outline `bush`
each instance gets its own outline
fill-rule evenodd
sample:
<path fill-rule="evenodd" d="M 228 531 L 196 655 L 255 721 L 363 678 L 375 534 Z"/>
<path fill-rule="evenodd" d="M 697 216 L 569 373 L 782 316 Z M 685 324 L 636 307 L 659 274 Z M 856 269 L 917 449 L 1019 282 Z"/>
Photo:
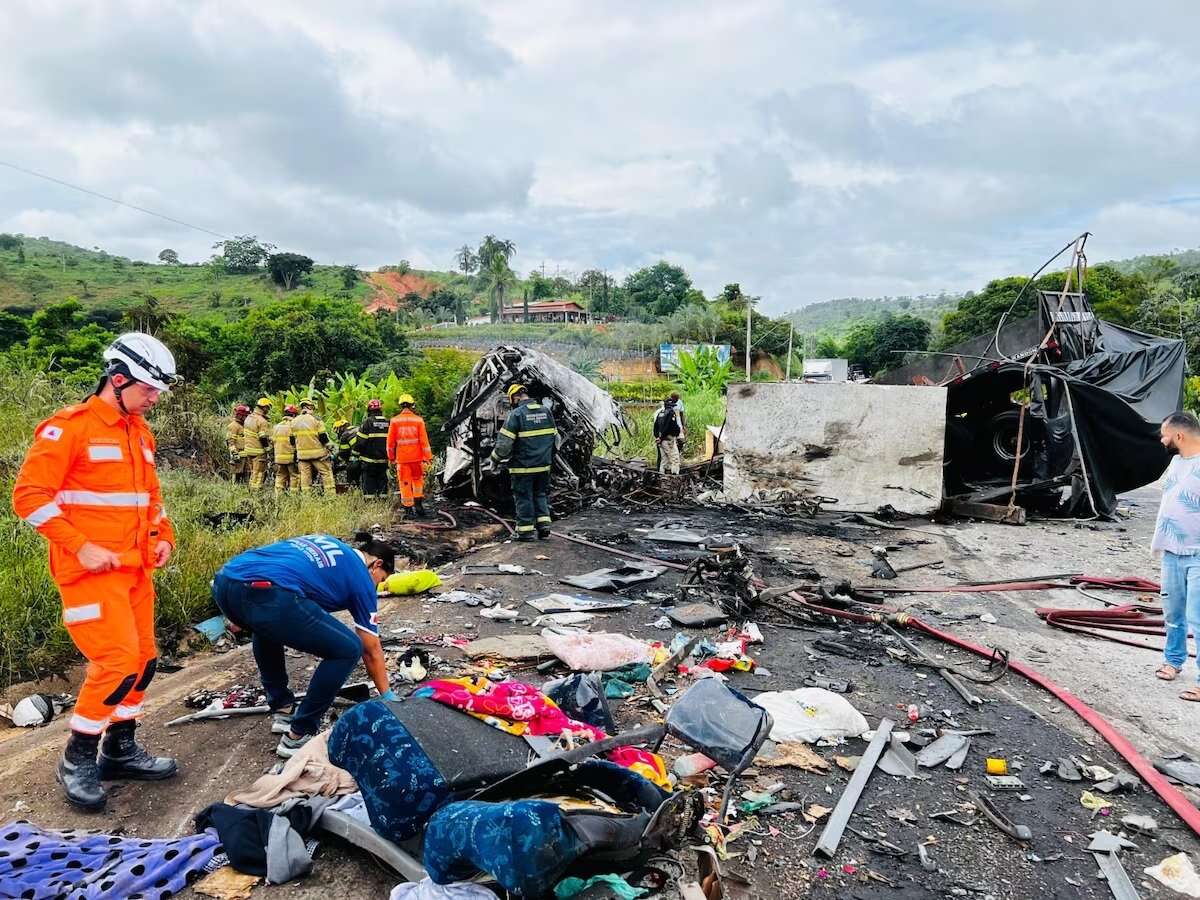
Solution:
<path fill-rule="evenodd" d="M 702 456 L 706 441 L 705 433 L 708 425 L 720 426 L 725 420 L 725 397 L 711 392 L 691 393 L 680 391 L 686 419 L 686 436 L 683 454 L 685 459 L 696 459 Z M 653 429 L 654 418 L 660 402 L 625 405 L 624 410 L 634 434 L 623 436 L 620 444 L 609 455 L 626 460 L 641 459 L 653 466 L 657 459 L 657 448 L 654 440 Z M 660 386 L 660 398 L 664 389 Z"/>

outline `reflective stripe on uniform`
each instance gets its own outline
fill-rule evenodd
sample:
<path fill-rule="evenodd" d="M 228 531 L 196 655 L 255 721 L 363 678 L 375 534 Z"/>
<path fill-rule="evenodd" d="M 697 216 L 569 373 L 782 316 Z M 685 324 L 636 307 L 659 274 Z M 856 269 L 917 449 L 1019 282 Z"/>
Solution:
<path fill-rule="evenodd" d="M 517 435 L 505 428 L 501 428 L 499 433 L 506 436 L 510 438 L 515 438 Z"/>
<path fill-rule="evenodd" d="M 78 714 L 73 714 L 69 722 L 69 726 L 71 730 L 86 734 L 100 734 L 108 724 L 108 719 L 98 720 L 89 719 Z"/>
<path fill-rule="evenodd" d="M 101 617 L 101 604 L 97 603 L 89 604 L 64 608 L 63 615 L 64 624 L 76 624 L 96 620 Z"/>
<path fill-rule="evenodd" d="M 90 445 L 88 448 L 88 456 L 90 461 L 120 461 L 124 458 L 120 447 L 115 445 Z"/>
<path fill-rule="evenodd" d="M 522 431 L 517 433 L 516 437 L 520 438 L 524 438 L 548 435 L 557 435 L 557 429 L 551 426 L 550 428 L 546 428 L 528 431 Z"/>
<path fill-rule="evenodd" d="M 376 463 L 387 463 L 390 461 L 385 458 L 380 458 L 365 456 L 361 454 L 357 454 L 360 461 Z"/>
<path fill-rule="evenodd" d="M 536 529 L 534 525 L 525 525 L 519 524 L 515 527 L 517 532 L 530 532 Z"/>
<path fill-rule="evenodd" d="M 129 719 L 141 715 L 143 710 L 143 705 L 139 703 L 134 705 L 121 704 L 114 709 L 113 714 L 113 719 Z"/>
<path fill-rule="evenodd" d="M 510 467 L 508 471 L 512 474 L 534 474 L 544 472 L 548 472 L 551 468 L 549 464 L 545 466 L 533 467 Z"/>
<path fill-rule="evenodd" d="M 150 503 L 149 492 L 104 492 L 80 490 L 65 490 L 57 492 L 56 501 L 62 505 L 102 506 L 125 507 L 148 507 Z"/>
<path fill-rule="evenodd" d="M 539 523 L 543 523 L 548 524 L 552 522 L 552 519 L 548 516 L 538 516 L 536 520 Z"/>
<path fill-rule="evenodd" d="M 310 436 L 314 437 L 321 433 L 316 430 L 302 429 L 292 429 L 291 433 L 295 436 Z"/>
<path fill-rule="evenodd" d="M 33 527 L 38 527 L 55 517 L 63 514 L 63 511 L 56 502 L 52 502 L 43 505 L 24 518 L 27 523 Z"/>

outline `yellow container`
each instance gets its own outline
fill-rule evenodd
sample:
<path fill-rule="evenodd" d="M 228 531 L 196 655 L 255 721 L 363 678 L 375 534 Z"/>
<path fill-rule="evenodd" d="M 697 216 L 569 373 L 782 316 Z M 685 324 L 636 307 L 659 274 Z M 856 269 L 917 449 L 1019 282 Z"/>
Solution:
<path fill-rule="evenodd" d="M 986 758 L 986 772 L 990 775 L 1006 775 L 1008 772 L 1007 760 L 1000 758 Z"/>

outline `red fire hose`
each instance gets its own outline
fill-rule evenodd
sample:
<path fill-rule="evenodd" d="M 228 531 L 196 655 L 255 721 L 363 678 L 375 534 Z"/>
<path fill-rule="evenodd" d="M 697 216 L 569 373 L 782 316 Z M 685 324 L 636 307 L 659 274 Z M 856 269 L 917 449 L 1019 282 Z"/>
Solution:
<path fill-rule="evenodd" d="M 1191 829 L 1200 837 L 1200 811 L 1177 789 L 1119 732 L 1095 710 L 1069 691 L 1027 665 L 1010 659 L 1008 668 L 1049 692 L 1070 708 L 1102 737 Z M 900 613 L 867 615 L 824 607 L 811 603 L 801 595 L 793 593 L 791 597 L 813 611 L 852 621 L 864 623 L 887 621 L 914 629 L 990 660 L 993 655 L 991 650 L 942 631 L 907 613 Z"/>
<path fill-rule="evenodd" d="M 1183 821 L 1196 835 L 1200 837 L 1200 811 L 1176 788 L 1119 732 L 1095 710 L 1068 690 L 1027 665 L 1009 659 L 1008 668 L 1049 692 L 1071 709 L 1103 738 Z M 844 620 L 867 624 L 890 622 L 895 625 L 909 627 L 989 660 L 994 656 L 991 650 L 940 630 L 909 614 L 888 609 L 866 614 L 825 607 L 812 602 L 802 594 L 793 592 L 788 595 L 809 610 Z M 1158 592 L 1159 584 L 1138 578 L 1106 579 L 1089 576 L 1074 576 L 1070 583 L 1133 591 Z M 573 535 L 555 533 L 571 541 L 633 559 L 660 564 L 679 569 L 687 569 L 681 564 L 620 550 Z M 1060 587 L 1065 585 L 1045 582 L 1006 582 L 1001 586 L 964 586 L 934 590 L 1020 590 L 1033 588 L 1015 585 L 1039 584 L 1048 587 Z M 1132 605 L 1111 610 L 1095 611 L 1097 615 L 1104 612 L 1119 614 L 1103 618 L 1119 619 L 1138 607 Z"/>

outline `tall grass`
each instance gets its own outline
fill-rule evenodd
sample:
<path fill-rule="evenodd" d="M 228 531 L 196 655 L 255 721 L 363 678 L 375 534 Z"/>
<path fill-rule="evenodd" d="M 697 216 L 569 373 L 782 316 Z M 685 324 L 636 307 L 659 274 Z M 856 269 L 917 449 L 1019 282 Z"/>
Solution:
<path fill-rule="evenodd" d="M 168 566 L 156 574 L 157 598 L 156 621 L 161 649 L 170 649 L 192 624 L 214 613 L 207 583 L 226 560 L 244 549 L 296 534 L 326 532 L 345 537 L 362 527 L 387 520 L 387 503 L 366 500 L 357 494 L 289 496 L 277 499 L 269 493 L 251 494 L 248 489 L 219 479 L 164 465 L 161 469 L 165 504 L 177 532 L 177 551 Z M 15 476 L 37 423 L 61 406 L 79 400 L 78 390 L 38 372 L 0 372 L 0 577 L 0 687 L 23 678 L 61 670 L 81 659 L 61 624 L 61 601 L 48 572 L 46 540 L 15 517 L 9 500 Z M 204 514 L 226 511 L 249 512 L 254 518 L 244 526 L 217 530 L 205 523 Z M 154 419 L 159 433 L 184 434 L 195 427 L 195 422 L 175 422 L 178 412 L 168 405 Z"/>
<path fill-rule="evenodd" d="M 684 449 L 684 459 L 696 459 L 702 456 L 705 445 L 705 432 L 708 425 L 721 426 L 725 417 L 725 398 L 717 394 L 705 392 L 692 394 L 681 393 L 686 417 L 686 435 Z M 627 418 L 631 421 L 634 434 L 625 436 L 611 455 L 626 460 L 641 459 L 653 466 L 657 460 L 657 448 L 654 440 L 653 429 L 655 414 L 660 404 L 638 404 L 624 403 L 623 407 Z"/>

